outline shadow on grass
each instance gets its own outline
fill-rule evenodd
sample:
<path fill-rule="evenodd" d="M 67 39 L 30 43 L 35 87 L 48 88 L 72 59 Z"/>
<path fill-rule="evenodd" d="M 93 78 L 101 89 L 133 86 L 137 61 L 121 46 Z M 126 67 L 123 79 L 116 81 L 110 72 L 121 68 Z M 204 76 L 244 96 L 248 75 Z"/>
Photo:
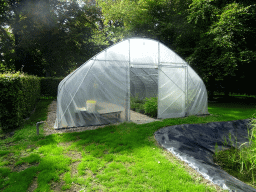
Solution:
<path fill-rule="evenodd" d="M 224 103 L 229 103 L 232 108 L 232 105 L 256 105 L 256 97 L 254 96 L 243 96 L 239 95 L 227 96 L 219 95 L 215 95 L 211 101 L 208 102 L 211 103 L 213 102 L 221 104 Z"/>

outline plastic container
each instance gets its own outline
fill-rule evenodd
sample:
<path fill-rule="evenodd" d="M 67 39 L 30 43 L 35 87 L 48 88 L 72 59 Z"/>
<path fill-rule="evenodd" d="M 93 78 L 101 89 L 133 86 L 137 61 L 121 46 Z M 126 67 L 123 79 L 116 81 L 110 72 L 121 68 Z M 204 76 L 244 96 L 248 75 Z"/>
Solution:
<path fill-rule="evenodd" d="M 96 101 L 94 100 L 87 100 L 86 103 L 86 108 L 87 110 L 86 111 L 90 113 L 96 112 L 95 111 Z"/>

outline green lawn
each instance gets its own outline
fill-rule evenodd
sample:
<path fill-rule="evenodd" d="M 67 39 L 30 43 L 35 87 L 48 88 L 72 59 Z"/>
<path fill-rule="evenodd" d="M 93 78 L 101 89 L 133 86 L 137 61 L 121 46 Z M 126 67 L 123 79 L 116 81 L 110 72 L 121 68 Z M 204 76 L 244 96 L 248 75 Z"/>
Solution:
<path fill-rule="evenodd" d="M 204 123 L 220 121 L 227 121 L 251 118 L 255 111 L 256 102 L 253 100 L 248 103 L 249 99 L 237 98 L 237 102 L 231 101 L 219 100 L 215 103 L 209 103 L 209 111 L 211 115 L 207 116 L 192 116 L 184 118 L 168 119 L 157 122 L 139 125 L 132 123 L 124 123 L 117 125 L 109 125 L 102 129 L 81 132 L 75 133 L 55 134 L 47 136 L 43 136 L 43 125 L 40 125 L 40 135 L 36 136 L 36 122 L 46 120 L 47 114 L 47 108 L 53 99 L 41 99 L 37 106 L 36 111 L 25 125 L 23 129 L 16 130 L 14 135 L 5 139 L 0 140 L 0 191 L 7 191 L 87 191 L 186 191 L 224 191 L 212 184 L 187 165 L 157 145 L 153 135 L 155 131 L 163 127 L 180 124 L 189 124 Z M 0 131 L 0 136 L 6 134 Z"/>

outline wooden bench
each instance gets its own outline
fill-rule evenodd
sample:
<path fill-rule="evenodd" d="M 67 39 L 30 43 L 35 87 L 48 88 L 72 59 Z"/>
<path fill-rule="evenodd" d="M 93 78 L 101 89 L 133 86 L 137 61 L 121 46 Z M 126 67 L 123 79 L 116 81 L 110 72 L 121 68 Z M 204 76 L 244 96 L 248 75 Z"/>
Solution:
<path fill-rule="evenodd" d="M 116 111 L 114 112 L 108 112 L 98 113 L 102 116 L 108 118 L 115 118 L 120 119 L 120 116 L 122 111 Z"/>
<path fill-rule="evenodd" d="M 82 114 L 87 114 L 89 116 L 93 116 L 93 114 L 99 114 L 100 116 L 101 117 L 105 119 L 120 119 L 121 117 L 121 112 L 125 111 L 123 110 L 125 109 L 121 106 L 116 105 L 111 103 L 103 102 L 97 102 L 95 109 L 96 113 L 88 112 L 85 107 L 81 108 L 77 108 L 77 112 L 80 112 Z M 82 115 L 85 116 L 87 115 Z"/>

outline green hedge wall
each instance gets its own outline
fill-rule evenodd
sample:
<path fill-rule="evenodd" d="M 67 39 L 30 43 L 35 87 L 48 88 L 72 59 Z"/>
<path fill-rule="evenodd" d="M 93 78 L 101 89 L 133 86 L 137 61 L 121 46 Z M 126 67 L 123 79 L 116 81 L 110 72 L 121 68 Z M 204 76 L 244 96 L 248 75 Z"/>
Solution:
<path fill-rule="evenodd" d="M 65 78 L 63 77 L 42 77 L 40 78 L 41 94 L 43 96 L 50 96 L 57 97 L 58 86 L 60 82 Z"/>
<path fill-rule="evenodd" d="M 15 73 L 0 74 L 0 125 L 4 130 L 11 129 L 22 126 L 24 122 L 24 118 L 28 117 L 34 108 L 36 103 L 40 96 L 40 78 L 34 76 L 22 74 L 18 72 Z"/>

